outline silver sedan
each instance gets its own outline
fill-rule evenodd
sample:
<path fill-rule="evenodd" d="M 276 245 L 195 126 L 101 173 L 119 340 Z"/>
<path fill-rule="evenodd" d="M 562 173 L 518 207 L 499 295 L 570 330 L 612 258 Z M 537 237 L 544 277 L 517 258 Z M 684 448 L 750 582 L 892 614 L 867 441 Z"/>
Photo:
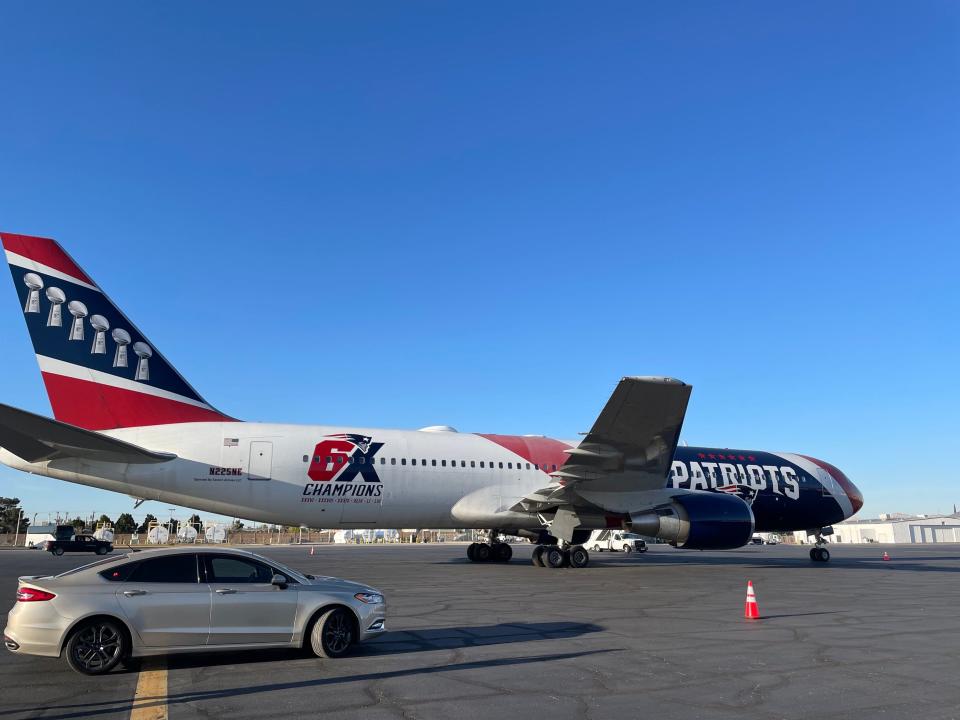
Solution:
<path fill-rule="evenodd" d="M 53 576 L 20 577 L 15 603 L 4 631 L 5 646 L 13 652 L 54 657 L 64 655 L 70 667 L 84 674 L 105 674 L 126 658 L 173 653 L 281 647 L 302 647 L 325 659 L 345 655 L 353 644 L 386 632 L 386 608 L 383 594 L 371 587 L 331 577 L 312 577 L 250 552 L 223 548 L 179 548 L 133 552 Z"/>

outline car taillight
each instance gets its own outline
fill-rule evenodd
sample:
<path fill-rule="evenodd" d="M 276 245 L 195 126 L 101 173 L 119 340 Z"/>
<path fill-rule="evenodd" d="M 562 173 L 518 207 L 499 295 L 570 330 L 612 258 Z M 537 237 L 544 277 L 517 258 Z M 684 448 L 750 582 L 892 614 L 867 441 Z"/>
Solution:
<path fill-rule="evenodd" d="M 27 587 L 22 587 L 17 589 L 17 602 L 30 602 L 47 601 L 56 597 L 55 594 L 43 590 Z"/>

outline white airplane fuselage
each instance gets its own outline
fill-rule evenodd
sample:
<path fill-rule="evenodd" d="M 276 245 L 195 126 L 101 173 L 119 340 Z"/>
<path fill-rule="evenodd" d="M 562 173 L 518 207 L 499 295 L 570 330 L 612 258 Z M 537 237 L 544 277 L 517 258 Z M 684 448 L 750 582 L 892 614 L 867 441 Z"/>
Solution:
<path fill-rule="evenodd" d="M 501 527 L 510 523 L 530 524 L 530 515 L 509 513 L 508 509 L 529 493 L 551 483 L 550 473 L 565 458 L 539 458 L 547 467 L 546 471 L 479 435 L 446 431 L 413 431 L 236 422 L 217 423 L 183 423 L 112 430 L 103 433 L 149 449 L 176 452 L 177 460 L 156 464 L 122 464 L 73 459 L 28 463 L 0 449 L 0 460 L 17 469 L 129 495 L 257 521 L 322 528 L 418 527 Z M 358 472 L 350 481 L 327 480 L 313 481 L 308 474 L 315 459 L 314 451 L 324 438 L 347 434 L 370 437 L 384 446 L 362 470 L 374 470 L 377 481 L 370 481 Z M 334 452 L 321 458 L 319 463 L 336 473 L 339 458 L 349 466 L 348 455 Z"/>

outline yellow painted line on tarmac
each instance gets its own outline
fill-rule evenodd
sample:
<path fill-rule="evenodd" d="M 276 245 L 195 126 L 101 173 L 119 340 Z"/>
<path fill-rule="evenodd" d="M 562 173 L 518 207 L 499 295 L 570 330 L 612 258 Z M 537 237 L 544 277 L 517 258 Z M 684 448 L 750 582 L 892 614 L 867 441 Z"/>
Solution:
<path fill-rule="evenodd" d="M 168 676 L 166 658 L 150 658 L 143 661 L 144 665 L 140 672 L 130 715 L 130 720 L 168 720 L 167 691 L 167 682 Z"/>

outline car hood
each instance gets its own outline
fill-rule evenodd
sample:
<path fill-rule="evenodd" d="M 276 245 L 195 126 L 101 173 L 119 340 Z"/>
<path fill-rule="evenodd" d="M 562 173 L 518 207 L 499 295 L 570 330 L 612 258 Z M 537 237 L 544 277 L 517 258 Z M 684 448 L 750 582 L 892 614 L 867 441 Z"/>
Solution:
<path fill-rule="evenodd" d="M 378 590 L 367 585 L 334 577 L 326 576 L 316 576 L 312 579 L 310 579 L 305 587 L 320 590 L 325 590 L 337 592 L 348 592 L 352 593 L 363 592 L 382 593 Z"/>

